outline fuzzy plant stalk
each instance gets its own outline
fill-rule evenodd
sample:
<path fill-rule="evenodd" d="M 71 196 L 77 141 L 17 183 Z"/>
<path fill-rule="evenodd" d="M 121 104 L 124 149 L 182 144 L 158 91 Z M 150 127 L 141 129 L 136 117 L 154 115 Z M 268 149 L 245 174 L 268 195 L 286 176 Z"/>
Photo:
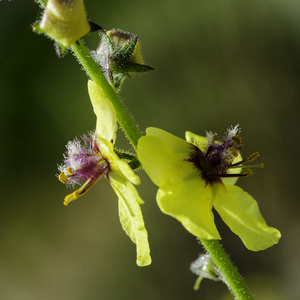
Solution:
<path fill-rule="evenodd" d="M 199 240 L 204 248 L 213 260 L 216 266 L 221 274 L 222 280 L 227 286 L 230 292 L 234 295 L 235 299 L 250 300 L 255 300 L 254 296 L 249 289 L 245 281 L 241 276 L 228 257 L 222 247 L 217 240 L 211 240 L 199 239 Z"/>
<path fill-rule="evenodd" d="M 142 135 L 136 124 L 131 117 L 127 110 L 122 103 L 116 91 L 108 82 L 106 78 L 101 71 L 91 56 L 89 52 L 86 48 L 82 41 L 79 41 L 71 45 L 71 49 L 85 70 L 88 76 L 96 83 L 101 86 L 103 91 L 105 95 L 112 103 L 117 114 L 117 119 L 124 132 L 134 148 L 136 149 L 138 140 Z"/>

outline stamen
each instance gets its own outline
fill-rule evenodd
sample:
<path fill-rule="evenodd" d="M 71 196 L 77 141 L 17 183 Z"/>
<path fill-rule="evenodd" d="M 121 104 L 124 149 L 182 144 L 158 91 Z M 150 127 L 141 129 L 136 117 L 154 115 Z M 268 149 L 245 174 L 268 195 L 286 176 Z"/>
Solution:
<path fill-rule="evenodd" d="M 234 175 L 232 176 L 224 176 L 227 177 L 246 177 L 254 174 L 253 170 L 249 168 L 263 168 L 264 166 L 264 164 L 263 163 L 255 164 L 244 166 L 245 164 L 253 161 L 259 157 L 260 156 L 258 152 L 255 152 L 247 158 L 241 161 L 231 165 L 229 168 L 231 169 L 238 168 L 242 168 L 242 170 L 240 174 L 225 174 L 228 175 Z"/>
<path fill-rule="evenodd" d="M 231 174 L 229 173 L 220 175 L 220 177 L 226 178 L 230 177 L 228 178 L 235 177 L 245 177 L 250 176 L 254 174 L 253 170 L 246 168 L 248 169 L 243 169 L 241 173 L 237 174 Z"/>
<path fill-rule="evenodd" d="M 240 137 L 236 135 L 237 136 L 232 136 L 231 138 L 235 144 L 240 145 L 241 145 L 241 138 Z"/>
<path fill-rule="evenodd" d="M 258 163 L 260 164 L 247 165 L 247 168 L 264 168 L 264 163 Z M 243 166 L 235 165 L 233 166 L 229 167 L 231 168 L 244 168 Z"/>
<path fill-rule="evenodd" d="M 64 200 L 64 205 L 67 206 L 71 201 L 75 200 L 84 194 L 82 190 L 80 189 L 76 191 L 71 194 L 67 195 Z"/>
<path fill-rule="evenodd" d="M 101 175 L 100 173 L 97 177 L 91 178 L 89 178 L 79 189 L 72 193 L 66 196 L 64 200 L 64 205 L 67 206 L 70 202 L 75 200 L 85 194 L 88 190 L 94 186 L 94 185 L 103 175 L 108 176 L 107 174 L 109 169 L 109 165 L 105 165 L 105 166 L 102 170 Z"/>
<path fill-rule="evenodd" d="M 243 169 L 241 173 L 240 173 L 242 177 L 250 176 L 254 174 L 254 173 L 252 169 L 250 169 L 246 168 L 248 169 Z"/>
<path fill-rule="evenodd" d="M 97 153 L 98 154 L 91 153 L 87 153 L 89 154 L 84 154 L 84 156 L 101 156 L 101 155 Z M 69 158 L 70 157 L 74 156 L 72 157 L 77 156 L 82 156 L 82 154 L 72 154 L 68 153 Z"/>
<path fill-rule="evenodd" d="M 70 174 L 65 174 L 65 172 L 61 172 L 59 176 L 59 180 L 64 184 L 68 183 L 67 182 L 67 179 L 73 175 L 73 170 L 70 166 L 69 168 L 68 166 L 67 171 Z"/>
<path fill-rule="evenodd" d="M 241 161 L 231 165 L 231 167 L 244 165 L 246 163 L 253 161 L 259 157 L 260 156 L 258 152 L 256 152 L 254 153 L 247 158 Z"/>
<path fill-rule="evenodd" d="M 100 163 L 103 164 L 107 163 L 107 161 L 100 156 L 99 160 L 92 163 L 90 163 L 88 167 L 89 167 L 96 165 Z M 84 165 L 82 168 L 78 168 L 74 171 L 79 171 L 83 170 L 87 168 L 87 166 Z M 100 155 L 95 155 L 98 156 Z M 72 173 L 71 175 L 73 175 Z"/>
<path fill-rule="evenodd" d="M 68 166 L 67 171 L 70 175 L 73 175 L 73 169 L 70 167 L 69 168 Z"/>
<path fill-rule="evenodd" d="M 237 135 L 240 131 L 239 124 L 237 124 L 237 125 L 233 127 L 233 126 L 227 130 L 227 136 L 228 138 L 232 138 L 233 136 L 237 136 Z"/>
<path fill-rule="evenodd" d="M 239 150 L 235 147 L 233 146 L 229 148 L 230 151 L 229 156 L 232 155 L 235 157 L 237 157 L 239 154 Z"/>
<path fill-rule="evenodd" d="M 218 141 L 218 135 L 216 134 L 214 134 L 212 138 L 211 144 L 212 143 L 214 143 L 217 139 Z"/>
<path fill-rule="evenodd" d="M 207 132 L 207 148 L 202 152 L 197 146 L 195 142 L 193 145 L 193 150 L 187 161 L 193 163 L 196 168 L 200 170 L 201 177 L 208 183 L 219 182 L 221 177 L 245 177 L 255 174 L 251 168 L 257 168 L 255 167 L 263 168 L 263 163 L 248 165 L 260 156 L 257 151 L 245 159 L 235 162 L 242 148 L 242 144 L 240 136 L 238 134 L 239 130 L 239 126 L 237 125 L 228 130 L 227 135 L 222 141 L 217 141 L 218 137 L 216 133 Z M 227 172 L 231 169 L 242 169 L 237 173 Z"/>
<path fill-rule="evenodd" d="M 206 134 L 206 136 L 208 144 L 211 144 L 215 142 L 218 138 L 217 134 L 210 131 L 207 131 Z"/>
<path fill-rule="evenodd" d="M 91 181 L 91 179 L 88 179 L 79 189 L 72 193 L 66 196 L 64 200 L 64 205 L 67 206 L 71 201 L 75 200 L 84 194 L 88 191 L 90 187 L 94 186 L 92 185 L 89 187 L 88 186 Z"/>
<path fill-rule="evenodd" d="M 59 177 L 59 181 L 60 181 L 64 184 L 68 183 L 67 182 L 67 178 L 70 177 L 64 174 L 66 173 L 62 172 L 60 173 L 58 179 Z"/>

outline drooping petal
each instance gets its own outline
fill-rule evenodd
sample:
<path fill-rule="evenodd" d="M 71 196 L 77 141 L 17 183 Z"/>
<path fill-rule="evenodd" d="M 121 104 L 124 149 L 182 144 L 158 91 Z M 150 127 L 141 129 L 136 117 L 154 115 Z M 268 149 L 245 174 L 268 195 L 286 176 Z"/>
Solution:
<path fill-rule="evenodd" d="M 146 266 L 151 264 L 150 250 L 148 240 L 148 235 L 145 227 L 140 205 L 143 202 L 133 184 L 128 181 L 119 174 L 114 172 L 110 174 L 109 180 L 111 184 L 119 199 L 119 213 L 120 221 L 124 230 L 126 233 L 136 245 L 137 249 L 137 266 Z"/>
<path fill-rule="evenodd" d="M 94 82 L 90 80 L 88 82 L 88 88 L 89 94 L 95 113 L 97 117 L 96 130 L 96 134 L 102 138 L 103 138 L 110 142 L 114 143 L 116 139 L 116 132 L 118 128 L 117 123 L 116 113 L 110 100 L 106 98 L 104 93 L 101 87 Z"/>
<path fill-rule="evenodd" d="M 191 152 L 190 144 L 183 140 L 163 130 L 155 128 L 149 128 L 146 130 L 147 135 L 139 139 L 138 143 L 137 152 L 138 157 L 143 166 L 144 169 L 154 183 L 159 186 L 163 185 L 170 182 L 178 182 L 196 172 L 192 163 L 187 162 L 188 156 Z"/>
<path fill-rule="evenodd" d="M 220 184 L 214 188 L 215 195 L 213 205 L 225 223 L 229 226 L 232 231 L 240 237 L 247 248 L 253 251 L 263 250 L 277 243 L 281 236 L 280 232 L 276 229 L 267 225 L 259 210 L 258 205 L 254 198 L 242 189 L 239 187 L 232 185 L 227 185 L 225 186 Z"/>
<path fill-rule="evenodd" d="M 199 178 L 201 177 L 193 177 L 180 182 L 173 182 L 160 187 L 157 194 L 157 202 L 162 212 L 175 218 L 182 223 L 183 226 L 191 233 L 197 237 L 205 239 L 220 239 L 220 236 L 216 228 L 212 211 L 212 191 L 211 187 L 205 185 L 204 181 Z"/>

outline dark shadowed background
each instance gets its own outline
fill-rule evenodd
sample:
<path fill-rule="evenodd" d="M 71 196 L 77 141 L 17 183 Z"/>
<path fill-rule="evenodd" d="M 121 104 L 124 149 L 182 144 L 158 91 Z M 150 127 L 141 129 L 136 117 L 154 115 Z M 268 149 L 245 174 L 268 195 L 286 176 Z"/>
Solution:
<path fill-rule="evenodd" d="M 184 230 L 180 223 L 160 212 L 155 201 L 156 188 L 141 171 L 142 184 L 138 189 L 146 204 L 142 207 L 149 235 L 153 264 L 141 269 L 135 265 L 135 246 L 124 233 L 118 220 L 117 199 L 106 180 L 102 180 L 84 197 L 64 208 L 63 199 L 70 191 L 55 178 L 67 141 L 95 128 L 95 119 L 87 92 L 87 77 L 71 53 L 61 60 L 55 54 L 52 40 L 31 32 L 30 26 L 41 14 L 38 4 L 28 0 L 0 1 L 0 96 L 1 148 L 0 287 L 0 299 L 44 300 L 153 299 L 178 299 L 225 300 L 233 299 L 223 284 L 204 280 L 198 293 L 192 289 L 196 276 L 189 271 L 189 265 L 202 251 L 195 238 Z M 139 35 L 145 62 L 156 69 L 150 74 L 127 79 L 120 95 L 143 132 L 149 126 L 159 127 L 183 138 L 186 129 L 202 135 L 207 130 L 217 131 L 220 135 L 230 126 L 240 123 L 246 156 L 258 150 L 266 167 L 256 170 L 255 175 L 237 183 L 255 197 L 268 224 L 281 230 L 282 236 L 279 244 L 261 252 L 249 252 L 237 237 L 216 217 L 218 227 L 223 238 L 222 243 L 258 299 L 266 300 L 297 299 L 300 293 L 299 278 L 300 259 L 299 252 L 300 223 L 299 218 L 299 146 L 300 2 L 293 0 L 242 1 L 238 0 L 196 0 L 112 1 L 86 0 L 85 4 L 90 19 L 107 29 L 119 28 Z M 96 33 L 86 39 L 90 49 L 96 49 L 98 37 Z M 129 148 L 120 130 L 118 146 Z"/>

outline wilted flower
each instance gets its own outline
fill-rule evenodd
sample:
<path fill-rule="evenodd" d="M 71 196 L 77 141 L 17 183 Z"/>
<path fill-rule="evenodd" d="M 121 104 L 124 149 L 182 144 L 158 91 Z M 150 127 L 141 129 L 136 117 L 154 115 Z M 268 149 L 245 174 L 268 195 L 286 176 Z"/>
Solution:
<path fill-rule="evenodd" d="M 105 160 L 100 152 L 97 142 L 97 138 L 94 132 L 91 132 L 87 135 L 83 135 L 82 138 L 83 143 L 76 138 L 72 141 L 69 141 L 67 145 L 67 151 L 64 157 L 64 164 L 60 165 L 59 169 L 61 172 L 59 176 L 60 181 L 73 189 L 76 184 L 83 185 L 80 189 L 69 195 L 65 199 L 64 204 L 66 205 L 84 194 L 95 184 L 97 180 L 103 176 L 108 177 L 109 175 L 109 162 Z"/>
<path fill-rule="evenodd" d="M 80 188 L 65 198 L 64 204 L 67 205 L 72 201 L 85 194 L 97 181 L 100 177 L 105 177 L 111 185 L 119 199 L 119 217 L 123 228 L 137 246 L 137 265 L 142 266 L 150 265 L 151 261 L 148 239 L 140 206 L 143 202 L 134 186 L 140 183 L 140 178 L 133 171 L 127 163 L 118 157 L 114 150 L 113 146 L 116 138 L 117 123 L 115 110 L 110 102 L 104 95 L 100 86 L 89 80 L 88 86 L 90 97 L 97 119 L 96 131 L 82 137 L 83 144 L 77 139 L 67 144 L 67 151 L 63 165 L 59 166 L 60 173 L 59 178 L 63 183 L 73 187 L 77 184 L 83 185 Z"/>
<path fill-rule="evenodd" d="M 218 136 L 209 131 L 206 138 L 186 131 L 186 141 L 160 129 L 148 127 L 146 136 L 139 139 L 137 151 L 138 157 L 143 167 L 151 179 L 159 188 L 157 195 L 157 201 L 162 212 L 172 216 L 182 223 L 187 230 L 198 238 L 209 239 L 221 239 L 214 222 L 212 207 L 217 211 L 223 220 L 230 228 L 236 234 L 240 237 L 247 248 L 254 251 L 265 249 L 278 242 L 281 235 L 278 230 L 267 225 L 260 212 L 256 200 L 239 187 L 234 185 L 238 177 L 244 177 L 253 173 L 245 164 L 250 162 L 259 156 L 255 153 L 243 161 L 240 154 L 241 146 L 241 139 L 238 135 L 239 127 L 235 126 L 227 131 L 226 137 L 218 142 Z"/>

